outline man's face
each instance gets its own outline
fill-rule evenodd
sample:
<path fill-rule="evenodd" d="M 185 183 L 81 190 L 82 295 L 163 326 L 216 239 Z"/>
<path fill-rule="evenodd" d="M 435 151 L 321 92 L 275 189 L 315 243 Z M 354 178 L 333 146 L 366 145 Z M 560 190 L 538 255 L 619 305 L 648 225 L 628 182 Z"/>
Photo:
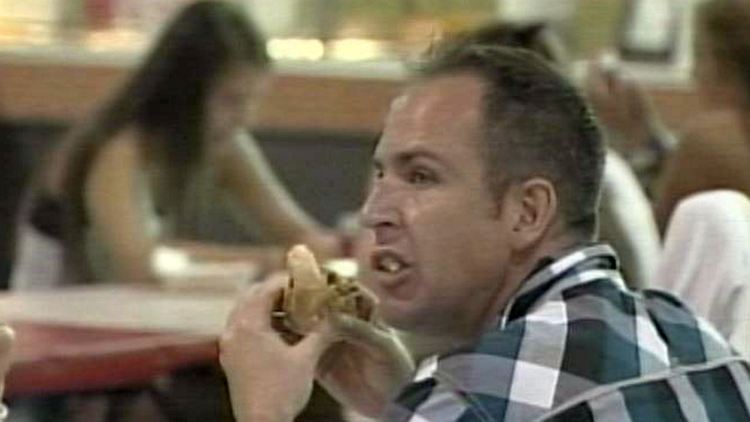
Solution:
<path fill-rule="evenodd" d="M 480 148 L 482 82 L 477 76 L 462 74 L 432 78 L 416 85 L 393 103 L 380 141 L 374 155 L 374 180 L 363 210 L 363 220 L 368 238 L 361 257 L 364 281 L 381 300 L 380 311 L 385 320 L 396 328 L 429 334 L 462 334 L 482 326 L 491 315 L 510 253 L 504 237 L 510 227 L 500 200 L 491 194 L 485 183 Z"/>

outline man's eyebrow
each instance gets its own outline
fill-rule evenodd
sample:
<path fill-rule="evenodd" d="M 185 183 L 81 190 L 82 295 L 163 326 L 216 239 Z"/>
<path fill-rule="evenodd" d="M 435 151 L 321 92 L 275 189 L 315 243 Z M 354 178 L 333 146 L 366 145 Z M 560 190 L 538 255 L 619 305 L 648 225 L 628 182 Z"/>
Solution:
<path fill-rule="evenodd" d="M 398 152 L 393 156 L 389 158 L 379 157 L 375 154 L 372 155 L 371 160 L 371 166 L 376 169 L 382 169 L 386 165 L 385 161 L 392 162 L 399 166 L 404 166 L 409 164 L 418 159 L 425 159 L 442 166 L 446 165 L 440 155 L 428 149 L 418 147 L 413 149 Z"/>
<path fill-rule="evenodd" d="M 401 164 L 407 164 L 417 159 L 424 158 L 435 162 L 442 163 L 443 160 L 437 154 L 432 151 L 426 149 L 420 148 L 401 152 L 396 156 L 396 160 Z"/>

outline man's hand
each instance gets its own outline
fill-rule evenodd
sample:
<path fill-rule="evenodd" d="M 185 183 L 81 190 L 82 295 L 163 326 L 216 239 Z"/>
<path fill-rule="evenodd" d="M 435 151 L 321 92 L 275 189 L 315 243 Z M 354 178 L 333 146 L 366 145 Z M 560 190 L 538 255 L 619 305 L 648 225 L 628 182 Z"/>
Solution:
<path fill-rule="evenodd" d="M 408 352 L 393 333 L 385 329 L 347 315 L 337 314 L 329 316 L 329 322 L 340 341 L 327 350 L 318 366 L 317 379 L 337 400 L 366 416 L 375 417 L 380 415 L 391 398 L 412 376 L 414 369 L 414 364 Z"/>
<path fill-rule="evenodd" d="M 271 317 L 274 303 L 280 296 L 287 281 L 285 275 L 269 279 L 263 283 L 252 286 L 240 300 L 230 315 L 227 327 L 220 341 L 220 361 L 227 377 L 234 414 L 238 422 L 291 421 L 302 409 L 310 397 L 316 365 L 333 340 L 330 330 L 323 327 L 292 345 L 285 342 L 277 331 L 272 328 Z"/>

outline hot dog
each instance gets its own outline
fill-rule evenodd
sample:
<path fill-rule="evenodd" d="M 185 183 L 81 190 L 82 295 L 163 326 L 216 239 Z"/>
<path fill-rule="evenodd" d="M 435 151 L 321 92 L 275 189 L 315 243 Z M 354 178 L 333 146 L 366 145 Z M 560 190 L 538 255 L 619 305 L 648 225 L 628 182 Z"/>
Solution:
<path fill-rule="evenodd" d="M 289 279 L 276 313 L 283 318 L 283 323 L 286 328 L 294 333 L 301 335 L 308 333 L 330 312 L 338 312 L 350 315 L 366 321 L 372 321 L 376 304 L 374 296 L 363 288 L 356 280 L 338 275 L 334 272 L 321 268 L 311 251 L 305 245 L 297 245 L 290 250 L 287 255 L 287 268 L 289 272 Z"/>

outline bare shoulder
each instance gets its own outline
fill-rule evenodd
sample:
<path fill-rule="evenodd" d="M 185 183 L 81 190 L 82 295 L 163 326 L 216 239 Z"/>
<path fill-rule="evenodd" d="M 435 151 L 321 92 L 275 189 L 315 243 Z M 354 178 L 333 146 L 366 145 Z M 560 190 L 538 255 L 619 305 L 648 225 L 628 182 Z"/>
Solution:
<path fill-rule="evenodd" d="M 671 153 L 664 171 L 660 178 L 657 198 L 656 214 L 661 227 L 665 227 L 672 210 L 680 200 L 690 194 L 704 190 L 724 188 L 737 189 L 746 192 L 750 192 L 750 167 L 746 166 L 750 159 L 750 148 L 747 143 L 740 122 L 730 114 L 720 113 L 713 113 L 705 118 L 700 118 L 684 132 L 676 149 Z"/>
<path fill-rule="evenodd" d="M 132 128 L 127 128 L 120 131 L 103 145 L 99 155 L 103 159 L 107 161 L 122 159 L 137 159 L 139 155 L 139 147 L 141 140 L 141 136 L 138 131 Z"/>
<path fill-rule="evenodd" d="M 679 147 L 684 153 L 694 154 L 699 157 L 709 157 L 717 155 L 722 155 L 728 150 L 746 149 L 745 136 L 741 124 L 736 115 L 730 112 L 715 112 L 698 118 L 684 130 Z"/>
<path fill-rule="evenodd" d="M 106 188 L 106 186 L 131 177 L 133 173 L 137 171 L 143 166 L 140 145 L 141 138 L 138 132 L 134 129 L 126 128 L 115 135 L 104 143 L 91 164 L 91 169 L 88 175 L 86 184 L 90 188 L 94 185 Z"/>

